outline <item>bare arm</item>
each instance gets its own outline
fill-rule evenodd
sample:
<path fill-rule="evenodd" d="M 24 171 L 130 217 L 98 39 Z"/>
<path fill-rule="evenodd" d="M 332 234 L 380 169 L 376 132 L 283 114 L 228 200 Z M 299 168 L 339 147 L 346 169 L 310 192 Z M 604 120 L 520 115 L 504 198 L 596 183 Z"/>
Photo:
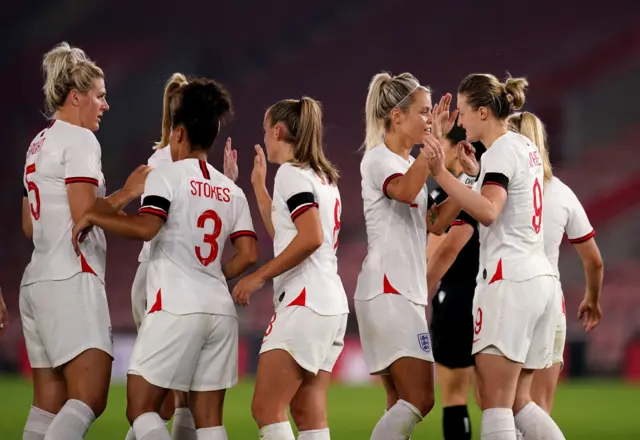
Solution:
<path fill-rule="evenodd" d="M 395 176 L 390 176 L 390 180 L 383 185 L 383 190 L 386 196 L 400 202 L 409 204 L 413 202 L 424 187 L 426 180 L 429 175 L 429 164 L 422 152 L 403 176 L 401 173 Z"/>
<path fill-rule="evenodd" d="M 457 201 L 462 209 L 485 226 L 490 226 L 499 216 L 503 209 L 507 199 L 507 193 L 506 189 L 498 185 L 483 185 L 481 194 L 468 188 L 452 175 L 447 172 L 440 172 L 435 178 L 438 183 L 449 196 L 449 198 Z"/>
<path fill-rule="evenodd" d="M 587 288 L 586 286 L 585 297 L 579 307 L 579 318 L 583 320 L 583 326 L 588 333 L 595 328 L 600 323 L 602 316 L 602 311 L 600 305 L 600 299 L 603 282 L 603 261 L 597 245 L 593 237 L 588 240 L 574 245 L 582 261 L 584 268 Z"/>
<path fill-rule="evenodd" d="M 317 208 L 311 208 L 296 218 L 294 222 L 298 232 L 297 234 L 285 249 L 276 257 L 264 265 L 256 272 L 256 276 L 263 280 L 269 280 L 295 267 L 301 263 L 321 246 L 323 239 L 323 233 Z"/>
<path fill-rule="evenodd" d="M 224 275 L 227 280 L 232 279 L 242 274 L 246 269 L 257 261 L 258 248 L 257 247 L 257 240 L 251 236 L 241 236 L 232 241 L 235 251 L 234 255 L 224 263 L 222 270 Z"/>
<path fill-rule="evenodd" d="M 429 209 L 427 215 L 427 229 L 429 233 L 440 236 L 459 214 L 461 209 L 460 205 L 450 198 L 448 198 L 439 205 L 433 204 Z"/>
<path fill-rule="evenodd" d="M 427 284 L 429 295 L 433 294 L 436 286 L 449 269 L 462 249 L 467 243 L 473 235 L 473 226 L 466 223 L 453 226 L 439 245 L 434 252 L 427 267 Z"/>
<path fill-rule="evenodd" d="M 23 197 L 22 206 L 22 229 L 24 233 L 27 238 L 32 239 L 33 235 L 33 227 L 30 208 L 30 203 L 27 197 Z"/>
<path fill-rule="evenodd" d="M 129 216 L 125 216 L 114 213 L 101 213 L 91 210 L 87 214 L 82 220 L 88 223 L 99 227 L 106 231 L 110 232 L 123 237 L 149 241 L 155 237 L 164 224 L 165 220 L 155 215 L 149 214 L 138 214 Z M 74 229 L 83 227 L 78 223 Z"/>
<path fill-rule="evenodd" d="M 272 200 L 265 186 L 260 184 L 254 184 L 254 190 L 256 197 L 260 213 L 263 223 L 269 234 L 272 239 L 274 238 L 275 232 L 271 217 L 272 204 Z"/>
<path fill-rule="evenodd" d="M 428 237 L 426 253 L 427 264 L 433 256 L 436 250 L 443 241 L 447 234 L 444 233 L 440 235 L 430 234 L 429 233 Z"/>

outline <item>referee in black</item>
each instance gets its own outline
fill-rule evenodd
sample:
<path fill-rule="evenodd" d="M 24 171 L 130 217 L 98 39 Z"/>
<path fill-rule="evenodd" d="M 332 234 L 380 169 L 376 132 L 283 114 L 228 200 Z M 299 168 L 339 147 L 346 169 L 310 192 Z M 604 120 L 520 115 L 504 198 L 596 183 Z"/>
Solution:
<path fill-rule="evenodd" d="M 442 396 L 443 414 L 443 431 L 445 440 L 471 440 L 471 428 L 467 405 L 468 397 L 474 374 L 474 358 L 471 354 L 474 328 L 472 307 L 477 274 L 479 265 L 479 237 L 477 221 L 462 210 L 428 259 L 427 270 L 427 281 L 429 294 L 432 298 L 431 334 L 434 358 Z M 455 174 L 461 173 L 461 167 L 457 164 L 456 145 L 466 140 L 466 132 L 456 124 L 444 140 L 445 161 L 449 162 L 448 170 Z M 441 188 L 436 188 L 431 194 L 439 205 L 448 197 Z M 478 161 L 486 149 L 481 143 L 473 143 Z M 460 175 L 470 185 L 475 179 Z"/>

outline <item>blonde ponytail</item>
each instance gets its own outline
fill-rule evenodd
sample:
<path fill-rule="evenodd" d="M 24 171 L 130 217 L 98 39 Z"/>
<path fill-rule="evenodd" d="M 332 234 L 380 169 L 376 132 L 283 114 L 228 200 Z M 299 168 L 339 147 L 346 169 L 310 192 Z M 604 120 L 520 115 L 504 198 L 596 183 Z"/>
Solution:
<path fill-rule="evenodd" d="M 544 183 L 549 183 L 553 177 L 553 173 L 548 151 L 546 130 L 544 125 L 538 117 L 532 113 L 526 111 L 519 113 L 515 113 L 508 118 L 508 125 L 511 130 L 517 132 L 531 140 L 536 146 L 539 152 L 543 164 L 544 176 Z"/>
<path fill-rule="evenodd" d="M 188 83 L 186 77 L 181 73 L 174 73 L 167 82 L 165 88 L 163 99 L 163 105 L 162 126 L 161 137 L 160 141 L 156 142 L 153 149 L 160 149 L 166 147 L 169 143 L 169 137 L 171 129 L 171 117 L 170 110 L 171 98 L 174 92 Z"/>

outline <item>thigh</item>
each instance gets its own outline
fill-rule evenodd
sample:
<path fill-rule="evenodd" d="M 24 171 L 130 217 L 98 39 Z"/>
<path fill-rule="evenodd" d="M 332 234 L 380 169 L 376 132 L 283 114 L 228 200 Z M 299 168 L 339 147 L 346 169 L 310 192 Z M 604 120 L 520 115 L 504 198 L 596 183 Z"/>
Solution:
<path fill-rule="evenodd" d="M 199 357 L 207 335 L 207 323 L 206 319 L 209 315 L 202 314 L 174 315 L 164 311 L 156 311 L 146 316 L 139 330 L 133 350 L 129 371 L 129 375 L 140 375 L 149 383 L 157 387 L 182 391 L 189 391 Z"/>
<path fill-rule="evenodd" d="M 93 348 L 84 351 L 62 367 L 62 371 L 64 375 L 67 386 L 68 398 L 80 400 L 87 404 L 93 411 L 96 416 L 100 415 L 106 407 L 111 377 L 112 358 L 106 352 Z"/>
<path fill-rule="evenodd" d="M 442 395 L 442 403 L 443 407 L 466 405 L 468 398 L 469 392 L 474 371 L 473 367 L 451 369 L 440 364 L 436 364 L 436 372 Z"/>
<path fill-rule="evenodd" d="M 33 291 L 33 304 L 40 334 L 49 358 L 54 368 L 65 364 L 89 349 L 94 349 L 102 351 L 108 356 L 113 358 L 113 349 L 110 316 L 104 284 L 93 274 L 85 273 L 79 273 L 66 280 L 35 283 Z"/>
<path fill-rule="evenodd" d="M 503 356 L 484 353 L 480 353 L 476 355 L 476 368 L 478 372 L 481 404 L 483 410 L 494 408 L 512 408 L 514 404 L 520 373 L 522 369 L 522 364 L 510 360 Z"/>
<path fill-rule="evenodd" d="M 139 328 L 145 315 L 146 311 L 147 294 L 146 293 L 147 273 L 148 263 L 144 262 L 139 264 L 136 272 L 132 286 L 131 294 L 132 314 L 136 328 Z"/>
<path fill-rule="evenodd" d="M 19 306 L 24 339 L 31 368 L 34 369 L 47 370 L 52 368 L 53 364 L 49 358 L 43 341 L 40 334 L 38 323 L 35 313 L 32 294 L 34 284 L 20 287 Z"/>
<path fill-rule="evenodd" d="M 214 427 L 222 425 L 223 417 L 223 410 L 226 388 L 214 391 L 193 391 L 189 393 L 189 406 L 194 418 L 196 429 Z"/>
<path fill-rule="evenodd" d="M 238 383 L 238 321 L 236 317 L 219 315 L 207 315 L 208 335 L 197 360 L 189 390 L 200 392 L 205 392 L 229 389 Z"/>
<path fill-rule="evenodd" d="M 433 363 L 429 361 L 412 357 L 403 357 L 394 361 L 389 368 L 389 373 L 393 380 L 394 385 L 398 393 L 399 398 L 410 403 L 418 409 L 423 417 L 432 409 L 434 402 L 434 376 Z"/>
<path fill-rule="evenodd" d="M 299 431 L 323 429 L 328 426 L 327 419 L 327 393 L 331 380 L 330 373 L 326 371 L 321 371 L 316 375 L 308 375 L 302 382 L 290 404 L 290 408 L 291 414 Z"/>
<path fill-rule="evenodd" d="M 132 425 L 136 418 L 143 414 L 150 412 L 154 412 L 159 413 L 161 409 L 163 401 L 169 393 L 168 389 L 157 386 L 150 383 L 142 376 L 129 374 L 127 377 L 127 418 Z"/>
<path fill-rule="evenodd" d="M 545 369 L 535 370 L 531 386 L 531 399 L 539 406 L 548 413 L 550 414 L 553 406 L 555 392 L 562 367 L 560 363 L 555 363 L 549 368 Z"/>
<path fill-rule="evenodd" d="M 387 374 L 390 366 L 397 360 L 404 357 L 412 358 L 429 362 L 433 362 L 431 343 L 424 306 L 417 305 L 409 301 L 400 295 L 383 294 L 367 301 L 354 301 L 358 322 L 363 353 L 371 374 Z"/>

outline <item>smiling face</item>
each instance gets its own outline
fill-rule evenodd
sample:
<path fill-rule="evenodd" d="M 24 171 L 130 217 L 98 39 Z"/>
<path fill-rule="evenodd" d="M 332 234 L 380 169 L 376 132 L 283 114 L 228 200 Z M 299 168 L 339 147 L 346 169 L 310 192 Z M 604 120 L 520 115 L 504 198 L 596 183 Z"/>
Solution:
<path fill-rule="evenodd" d="M 106 92 L 105 83 L 103 78 L 94 78 L 92 81 L 92 87 L 85 93 L 80 93 L 75 90 L 71 90 L 72 98 L 77 104 L 79 111 L 81 126 L 94 132 L 99 130 L 102 115 L 110 108 L 106 100 Z"/>
<path fill-rule="evenodd" d="M 457 98 L 457 107 L 459 111 L 458 121 L 458 125 L 466 130 L 467 142 L 475 142 L 481 140 L 487 125 L 488 114 L 489 110 L 485 107 L 480 107 L 474 111 L 473 107 L 468 103 L 467 97 L 463 94 L 458 93 Z"/>
<path fill-rule="evenodd" d="M 391 125 L 393 130 L 400 134 L 405 138 L 410 139 L 413 144 L 422 144 L 426 135 L 431 131 L 432 117 L 432 103 L 430 93 L 423 89 L 419 89 L 411 94 L 412 101 L 405 109 L 396 108 L 392 110 L 391 119 Z"/>

